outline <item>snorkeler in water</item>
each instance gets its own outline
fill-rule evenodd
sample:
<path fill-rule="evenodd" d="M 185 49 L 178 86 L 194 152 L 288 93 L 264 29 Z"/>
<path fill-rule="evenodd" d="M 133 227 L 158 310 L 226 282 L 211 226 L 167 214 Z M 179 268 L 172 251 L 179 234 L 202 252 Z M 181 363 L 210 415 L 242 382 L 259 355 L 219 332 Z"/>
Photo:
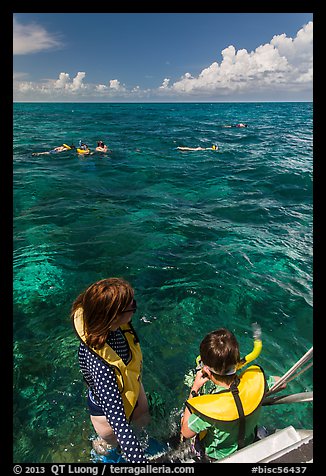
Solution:
<path fill-rule="evenodd" d="M 107 145 L 102 141 L 97 141 L 97 146 L 95 150 L 98 152 L 107 152 L 109 150 Z"/>
<path fill-rule="evenodd" d="M 63 144 L 62 146 L 55 147 L 55 148 L 49 151 L 40 152 L 36 153 L 32 153 L 33 156 L 39 155 L 43 155 L 54 154 L 69 150 L 75 149 L 75 146 L 73 145 L 68 146 L 67 144 Z"/>
<path fill-rule="evenodd" d="M 177 148 L 178 150 L 189 151 L 196 151 L 213 150 L 218 150 L 218 146 L 214 144 L 212 146 L 207 148 L 197 147 L 196 148 L 188 147 L 178 146 Z"/>
<path fill-rule="evenodd" d="M 243 128 L 248 127 L 248 125 L 244 123 L 237 123 L 239 124 L 229 125 L 223 125 L 224 128 Z"/>

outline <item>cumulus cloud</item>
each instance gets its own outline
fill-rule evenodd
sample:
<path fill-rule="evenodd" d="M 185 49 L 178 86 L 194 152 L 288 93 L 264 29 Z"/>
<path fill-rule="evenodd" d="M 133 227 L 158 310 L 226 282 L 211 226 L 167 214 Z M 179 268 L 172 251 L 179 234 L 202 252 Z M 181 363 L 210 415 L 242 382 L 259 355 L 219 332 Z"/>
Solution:
<path fill-rule="evenodd" d="M 69 74 L 63 72 L 59 74 L 59 79 L 54 82 L 54 87 L 58 89 L 65 89 L 69 86 L 70 80 Z"/>
<path fill-rule="evenodd" d="M 201 71 L 199 75 L 195 77 L 188 73 L 170 85 L 167 78 L 159 89 L 173 93 L 189 94 L 217 92 L 221 94 L 236 92 L 271 88 L 273 86 L 277 88 L 298 85 L 311 84 L 312 78 L 313 36 L 313 22 L 309 23 L 299 30 L 294 40 L 284 34 L 274 36 L 270 43 L 258 46 L 254 51 L 249 52 L 245 49 L 236 50 L 232 44 L 221 51 L 222 59 L 221 63 L 215 62 Z"/>
<path fill-rule="evenodd" d="M 126 89 L 124 85 L 120 85 L 122 84 L 116 79 L 109 81 L 109 87 L 114 90 L 117 91 L 121 92 L 126 91 Z"/>
<path fill-rule="evenodd" d="M 162 86 L 161 84 L 160 89 L 167 89 L 169 86 L 170 80 L 169 78 L 165 78 L 163 81 Z"/>
<path fill-rule="evenodd" d="M 51 80 L 41 83 L 37 83 L 29 81 L 14 80 L 14 95 L 19 99 L 23 98 L 24 94 L 27 93 L 31 99 L 39 99 L 42 97 L 48 99 L 54 99 L 64 98 L 68 99 L 72 95 L 82 95 L 82 94 L 92 90 L 92 88 L 82 82 L 87 74 L 84 72 L 77 72 L 76 76 L 71 79 L 69 73 L 61 72 L 57 80 Z M 20 73 L 18 77 L 19 79 L 22 75 Z"/>
<path fill-rule="evenodd" d="M 68 73 L 61 72 L 58 79 L 54 82 L 54 88 L 59 89 L 74 91 L 77 91 L 84 88 L 85 86 L 83 83 L 83 79 L 85 78 L 86 74 L 85 72 L 78 72 L 75 77 L 71 80 L 71 79 Z"/>
<path fill-rule="evenodd" d="M 85 72 L 78 72 L 75 78 L 73 78 L 71 86 L 72 91 L 76 91 L 80 89 L 82 89 L 86 86 L 83 83 L 83 79 L 85 78 L 86 74 Z"/>
<path fill-rule="evenodd" d="M 95 86 L 95 90 L 99 92 L 103 92 L 107 91 L 108 88 L 109 87 L 103 84 L 99 84 Z"/>
<path fill-rule="evenodd" d="M 39 52 L 62 46 L 60 40 L 49 33 L 41 26 L 35 23 L 31 23 L 26 25 L 20 24 L 14 15 L 13 20 L 13 55 L 22 55 Z"/>
<path fill-rule="evenodd" d="M 309 61 L 311 58 L 313 35 L 313 24 L 314 23 L 310 22 L 298 31 L 297 35 L 294 39 L 287 37 L 284 33 L 280 35 L 276 35 L 272 38 L 271 43 L 279 51 L 280 55 L 284 56 L 292 63 L 298 64 L 300 62 L 305 61 Z"/>
<path fill-rule="evenodd" d="M 129 89 L 117 79 L 113 79 L 97 84 L 86 83 L 86 72 L 78 72 L 72 79 L 68 72 L 61 72 L 56 80 L 49 80 L 45 82 L 35 83 L 24 81 L 23 73 L 17 73 L 14 83 L 14 96 L 15 100 L 38 97 L 46 95 L 54 100 L 60 97 L 69 100 L 69 96 L 83 100 L 89 98 L 137 100 L 152 98 L 182 100 L 197 98 L 221 99 L 231 97 L 233 99 L 250 97 L 254 99 L 270 97 L 277 99 L 283 94 L 283 98 L 290 97 L 301 101 L 303 91 L 310 101 L 312 94 L 313 60 L 313 23 L 309 22 L 299 30 L 294 38 L 289 37 L 285 34 L 275 35 L 269 43 L 259 45 L 253 52 L 242 49 L 237 50 L 232 44 L 221 50 L 221 62 L 214 61 L 197 75 L 186 72 L 180 79 L 173 81 L 165 76 L 160 86 L 155 89 L 143 89 L 137 85 Z"/>
<path fill-rule="evenodd" d="M 32 96 L 36 98 L 38 94 L 46 95 L 49 98 L 55 99 L 60 97 L 67 99 L 73 94 L 75 100 L 78 97 L 82 99 L 92 95 L 100 95 L 103 99 L 103 96 L 112 97 L 117 93 L 124 95 L 125 93 L 129 93 L 126 87 L 120 83 L 117 79 L 109 80 L 108 85 L 102 84 L 83 83 L 86 76 L 86 72 L 78 72 L 74 77 L 70 77 L 70 74 L 66 72 L 61 72 L 56 80 L 49 80 L 42 83 L 38 83 L 19 80 L 24 77 L 24 73 L 15 74 L 14 81 L 14 93 L 18 98 L 23 94 L 27 92 Z"/>

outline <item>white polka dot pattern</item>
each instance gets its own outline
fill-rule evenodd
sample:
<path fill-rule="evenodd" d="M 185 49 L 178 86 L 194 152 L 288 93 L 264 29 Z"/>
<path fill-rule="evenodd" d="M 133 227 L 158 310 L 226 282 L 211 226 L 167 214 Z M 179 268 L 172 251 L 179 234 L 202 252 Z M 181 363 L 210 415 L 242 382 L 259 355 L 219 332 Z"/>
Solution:
<path fill-rule="evenodd" d="M 118 387 L 114 369 L 108 365 L 101 359 L 92 352 L 81 342 L 79 350 L 79 362 L 81 370 L 86 381 L 96 396 L 98 404 L 102 409 L 119 442 L 124 457 L 128 462 L 135 463 L 146 463 L 147 460 L 132 428 L 127 421 L 124 410 L 123 403 Z M 108 343 L 126 364 L 129 357 L 129 348 L 123 333 L 119 330 L 110 333 L 110 337 Z"/>

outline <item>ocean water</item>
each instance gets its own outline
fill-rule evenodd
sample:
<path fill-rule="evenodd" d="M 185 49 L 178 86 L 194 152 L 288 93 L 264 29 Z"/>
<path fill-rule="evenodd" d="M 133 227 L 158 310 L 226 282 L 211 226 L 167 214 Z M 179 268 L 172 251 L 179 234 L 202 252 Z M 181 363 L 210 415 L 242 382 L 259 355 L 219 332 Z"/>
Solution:
<path fill-rule="evenodd" d="M 63 104 L 15 103 L 14 108 L 14 408 L 14 462 L 88 462 L 92 460 L 90 439 L 94 435 L 86 408 L 86 389 L 80 374 L 77 359 L 78 342 L 69 319 L 70 306 L 77 295 L 92 282 L 109 276 L 122 276 L 135 287 L 138 309 L 132 321 L 139 335 L 144 356 L 143 381 L 150 398 L 153 420 L 147 434 L 163 442 L 178 430 L 179 415 L 188 392 L 183 376 L 194 366 L 201 340 L 208 332 L 223 326 L 232 330 L 238 338 L 243 357 L 252 350 L 251 322 L 259 322 L 263 333 L 263 350 L 257 361 L 268 375 L 283 375 L 312 345 L 313 316 L 312 279 L 312 178 L 313 174 L 312 125 L 312 103 L 99 104 Z M 262 408 L 262 424 L 275 428 L 312 428 L 312 402 Z M 33 152 L 48 150 L 63 143 L 77 143 L 81 139 L 94 149 L 100 138 L 110 146 L 110 153 L 80 157 L 73 150 L 59 154 L 32 156 Z M 288 384 L 287 393 L 303 392 L 314 388 L 310 369 Z M 177 145 L 209 147 L 218 143 L 219 151 L 180 152 Z M 244 121 L 249 127 L 240 129 L 222 126 Z"/>

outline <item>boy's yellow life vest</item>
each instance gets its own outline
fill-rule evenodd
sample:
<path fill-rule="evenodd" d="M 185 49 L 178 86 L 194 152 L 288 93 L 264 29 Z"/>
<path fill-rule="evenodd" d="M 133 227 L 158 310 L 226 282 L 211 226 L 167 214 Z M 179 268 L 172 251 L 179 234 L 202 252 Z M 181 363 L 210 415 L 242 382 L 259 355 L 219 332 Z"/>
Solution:
<path fill-rule="evenodd" d="M 88 346 L 88 348 L 106 362 L 106 363 L 114 368 L 120 393 L 123 401 L 126 417 L 129 420 L 138 400 L 140 388 L 142 365 L 142 352 L 134 331 L 130 323 L 119 326 L 126 338 L 129 346 L 131 358 L 126 365 L 111 347 L 106 342 L 101 349 L 95 349 Z M 84 331 L 84 327 L 83 312 L 82 308 L 78 308 L 74 315 L 74 327 L 81 340 L 86 344 L 86 337 Z"/>
<path fill-rule="evenodd" d="M 234 397 L 231 390 L 226 390 L 215 394 L 210 394 L 198 396 L 187 400 L 186 404 L 190 411 L 204 417 L 217 421 L 231 422 L 236 420 L 240 417 Z M 262 369 L 256 365 L 252 365 L 245 370 L 239 377 L 240 381 L 237 387 L 238 388 L 239 396 L 243 408 L 244 416 L 247 416 L 254 412 L 261 404 L 266 392 L 266 380 Z"/>

